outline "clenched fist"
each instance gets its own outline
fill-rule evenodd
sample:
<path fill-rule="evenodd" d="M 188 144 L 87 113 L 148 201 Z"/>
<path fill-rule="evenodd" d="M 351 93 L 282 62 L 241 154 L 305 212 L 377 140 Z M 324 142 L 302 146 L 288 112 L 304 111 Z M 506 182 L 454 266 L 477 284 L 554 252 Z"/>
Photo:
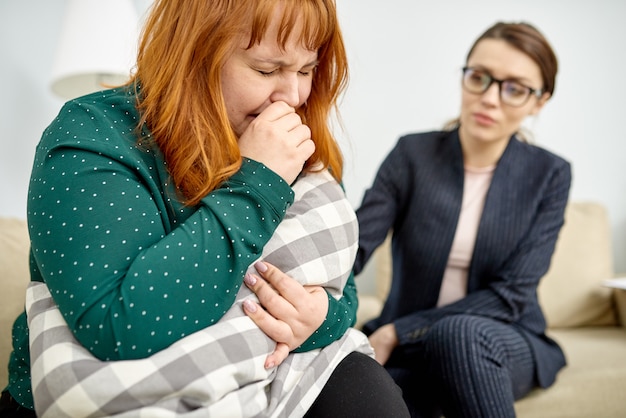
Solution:
<path fill-rule="evenodd" d="M 289 184 L 293 183 L 301 171 L 305 163 L 315 150 L 315 145 L 311 138 L 310 128 L 304 124 L 294 108 L 283 102 L 279 101 L 271 104 L 258 115 L 248 126 L 239 139 L 239 144 L 241 155 L 262 163 L 279 175 Z"/>

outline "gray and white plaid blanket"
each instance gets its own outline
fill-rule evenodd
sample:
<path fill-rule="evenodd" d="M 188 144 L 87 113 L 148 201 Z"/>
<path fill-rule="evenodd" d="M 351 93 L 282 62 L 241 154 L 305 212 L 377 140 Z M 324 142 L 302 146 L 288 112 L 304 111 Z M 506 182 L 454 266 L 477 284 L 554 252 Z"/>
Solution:
<path fill-rule="evenodd" d="M 217 324 L 192 334 L 148 358 L 136 360 L 107 362 L 98 360 L 75 340 L 44 283 L 32 282 L 27 292 L 26 304 L 30 334 L 32 386 L 37 414 L 41 417 L 179 417 L 301 417 L 311 405 L 340 361 L 351 352 L 358 351 L 374 356 L 366 336 L 354 329 L 349 329 L 343 337 L 329 346 L 304 353 L 291 353 L 279 367 L 269 370 L 264 369 L 265 358 L 276 346 L 243 312 L 240 305 L 245 298 L 255 297 L 245 286 L 241 287 L 235 304 Z M 341 188 L 327 171 L 303 175 L 294 185 L 295 201 L 263 251 L 261 258 L 275 265 L 303 284 L 322 284 L 334 297 L 339 298 L 352 267 L 358 243 L 358 228 L 355 215 Z"/>

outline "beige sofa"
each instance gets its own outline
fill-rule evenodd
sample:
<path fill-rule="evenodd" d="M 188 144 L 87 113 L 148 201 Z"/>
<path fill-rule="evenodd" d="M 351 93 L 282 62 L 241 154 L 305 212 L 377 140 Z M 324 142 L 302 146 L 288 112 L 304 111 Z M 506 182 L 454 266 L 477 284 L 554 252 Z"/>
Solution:
<path fill-rule="evenodd" d="M 12 350 L 11 332 L 14 319 L 24 310 L 25 290 L 29 280 L 28 258 L 29 240 L 25 221 L 20 219 L 0 217 L 0 390 L 4 389 L 8 381 L 8 373 L 7 366 L 9 356 Z"/>
<path fill-rule="evenodd" d="M 615 291 L 602 286 L 603 279 L 613 277 L 609 225 L 604 207 L 591 203 L 574 203 L 569 206 L 566 215 L 566 224 L 559 239 L 551 270 L 541 284 L 540 297 L 550 326 L 549 333 L 562 344 L 570 365 L 559 374 L 556 384 L 548 390 L 538 390 L 516 404 L 520 417 L 606 418 L 626 416 L 626 330 L 620 324 L 626 324 L 626 291 Z M 23 309 L 25 288 L 29 280 L 28 267 L 28 236 L 25 221 L 18 219 L 0 218 L 0 388 L 4 388 L 7 382 L 6 366 L 11 347 L 11 327 L 15 318 Z M 378 282 L 378 295 L 360 295 L 359 324 L 376 315 L 388 288 L 389 272 L 388 247 L 381 247 L 375 257 Z M 620 316 L 618 306 L 622 308 Z"/>
<path fill-rule="evenodd" d="M 539 296 L 549 327 L 548 333 L 562 345 L 568 361 L 568 366 L 560 372 L 554 385 L 546 390 L 537 390 L 515 404 L 519 418 L 531 417 L 552 418 L 596 418 L 626 417 L 626 290 L 616 290 L 603 286 L 605 280 L 614 277 L 609 221 L 604 207 L 596 203 L 584 202 L 574 202 L 569 205 L 566 212 L 566 222 L 558 241 L 550 270 L 540 283 Z M 358 315 L 359 324 L 376 315 L 380 310 L 389 285 L 390 271 L 389 240 L 377 250 L 372 260 L 376 274 L 376 294 L 359 296 L 360 303 Z"/>

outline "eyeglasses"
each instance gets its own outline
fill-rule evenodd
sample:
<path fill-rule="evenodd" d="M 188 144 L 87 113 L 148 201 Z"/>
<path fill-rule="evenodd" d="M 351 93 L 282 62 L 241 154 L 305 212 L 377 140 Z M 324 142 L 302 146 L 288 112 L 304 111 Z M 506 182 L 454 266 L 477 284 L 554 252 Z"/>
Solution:
<path fill-rule="evenodd" d="M 481 94 L 487 91 L 493 83 L 497 83 L 499 88 L 499 93 L 502 103 L 516 107 L 524 106 L 532 95 L 540 98 L 543 92 L 542 89 L 534 89 L 524 85 L 514 80 L 500 80 L 493 77 L 486 71 L 470 67 L 465 67 L 462 69 L 463 73 L 462 84 L 466 91 L 475 94 Z"/>

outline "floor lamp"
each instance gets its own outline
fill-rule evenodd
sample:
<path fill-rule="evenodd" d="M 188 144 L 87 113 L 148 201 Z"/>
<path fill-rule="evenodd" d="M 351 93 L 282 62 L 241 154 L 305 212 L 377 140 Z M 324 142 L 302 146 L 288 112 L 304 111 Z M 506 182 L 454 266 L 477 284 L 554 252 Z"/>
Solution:
<path fill-rule="evenodd" d="M 128 80 L 135 62 L 139 31 L 138 26 L 138 14 L 135 6 L 131 0 L 67 0 L 63 24 L 52 71 L 51 88 L 55 94 L 66 100 L 123 83 Z"/>

